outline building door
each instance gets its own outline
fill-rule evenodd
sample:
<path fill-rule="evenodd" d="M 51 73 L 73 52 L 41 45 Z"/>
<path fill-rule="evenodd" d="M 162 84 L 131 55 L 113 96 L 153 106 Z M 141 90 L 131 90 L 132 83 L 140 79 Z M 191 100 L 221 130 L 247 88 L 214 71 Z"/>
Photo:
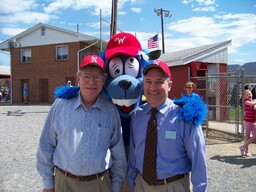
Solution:
<path fill-rule="evenodd" d="M 29 80 L 27 79 L 21 79 L 20 83 L 21 82 L 20 88 L 21 86 L 20 95 L 20 99 L 23 104 L 24 100 L 24 96 L 23 92 L 24 88 L 24 85 L 27 84 L 28 91 L 27 102 L 29 102 L 29 96 L 30 98 L 29 90 L 30 92 L 29 87 Z"/>
<path fill-rule="evenodd" d="M 39 79 L 39 94 L 40 102 L 49 102 L 48 86 L 48 79 L 46 78 L 41 78 L 43 79 Z"/>

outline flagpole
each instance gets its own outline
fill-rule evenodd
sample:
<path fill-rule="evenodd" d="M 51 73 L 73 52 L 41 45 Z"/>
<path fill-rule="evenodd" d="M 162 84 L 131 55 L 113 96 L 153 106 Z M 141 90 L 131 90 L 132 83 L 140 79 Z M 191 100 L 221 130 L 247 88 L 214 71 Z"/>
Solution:
<path fill-rule="evenodd" d="M 158 32 L 157 33 L 157 37 L 158 47 L 158 51 L 159 49 L 159 43 Z"/>

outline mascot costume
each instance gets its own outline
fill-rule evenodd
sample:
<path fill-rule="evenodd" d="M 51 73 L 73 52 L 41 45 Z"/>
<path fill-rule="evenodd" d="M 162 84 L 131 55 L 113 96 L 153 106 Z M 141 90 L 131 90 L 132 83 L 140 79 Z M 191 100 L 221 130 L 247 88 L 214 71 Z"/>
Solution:
<path fill-rule="evenodd" d="M 142 98 L 143 90 L 142 92 L 143 71 L 144 67 L 149 64 L 149 58 L 146 53 L 142 49 L 141 45 L 136 37 L 128 33 L 123 32 L 115 35 L 111 38 L 107 45 L 105 53 L 102 58 L 105 59 L 105 68 L 108 76 L 106 82 L 104 86 L 106 90 L 107 94 L 112 101 L 117 107 L 120 114 L 122 124 L 124 141 L 126 148 L 129 144 L 130 126 L 130 118 L 132 113 L 135 108 L 139 106 L 142 102 Z"/>
<path fill-rule="evenodd" d="M 130 127 L 130 118 L 133 111 L 142 103 L 143 89 L 142 83 L 143 79 L 143 69 L 151 62 L 161 56 L 161 51 L 159 50 L 148 52 L 142 49 L 141 45 L 135 36 L 128 33 L 122 32 L 112 36 L 107 45 L 106 50 L 101 53 L 101 56 L 105 62 L 105 68 L 107 73 L 107 77 L 102 94 L 109 98 L 117 107 L 120 114 L 122 125 L 124 142 L 127 151 L 129 145 Z M 201 124 L 206 117 L 205 112 L 207 111 L 203 104 L 198 105 L 198 101 L 188 100 L 183 98 L 174 102 L 182 107 L 182 109 L 178 117 L 182 119 L 186 122 L 192 121 L 196 124 Z M 57 87 L 55 91 L 55 97 L 69 99 L 78 95 L 80 87 L 76 86 L 71 87 L 67 86 Z"/>

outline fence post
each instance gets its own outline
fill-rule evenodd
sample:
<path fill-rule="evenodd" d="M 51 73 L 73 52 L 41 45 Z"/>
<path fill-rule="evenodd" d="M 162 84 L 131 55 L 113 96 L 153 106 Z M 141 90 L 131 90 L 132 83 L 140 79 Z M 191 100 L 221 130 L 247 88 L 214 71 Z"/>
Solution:
<path fill-rule="evenodd" d="M 208 100 L 209 96 L 209 86 L 208 81 L 209 83 L 209 77 L 207 71 L 206 73 L 206 77 L 205 75 L 206 81 L 206 88 L 205 86 L 206 92 L 206 97 L 205 101 L 206 99 L 206 104 L 209 105 L 209 98 Z M 206 137 L 208 137 L 209 132 L 208 134 L 209 129 L 208 131 L 209 127 L 209 123 L 208 125 L 209 121 L 208 123 L 209 115 L 209 106 L 208 109 L 208 115 L 207 113 L 208 116 L 206 120 Z"/>

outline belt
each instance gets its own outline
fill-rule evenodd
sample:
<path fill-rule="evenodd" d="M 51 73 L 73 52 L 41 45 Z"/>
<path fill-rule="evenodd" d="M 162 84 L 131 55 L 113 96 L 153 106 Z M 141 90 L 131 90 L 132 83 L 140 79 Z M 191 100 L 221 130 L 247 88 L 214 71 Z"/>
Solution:
<path fill-rule="evenodd" d="M 179 174 L 165 179 L 158 180 L 157 179 L 153 185 L 158 186 L 174 182 L 180 179 L 185 177 L 187 173 L 183 174 Z"/>
<path fill-rule="evenodd" d="M 56 166 L 57 171 L 58 170 L 62 173 L 68 176 L 69 177 L 70 177 L 79 181 L 91 181 L 97 178 L 102 176 L 107 170 L 103 171 L 103 172 L 87 176 L 78 176 L 68 172 Z"/>

